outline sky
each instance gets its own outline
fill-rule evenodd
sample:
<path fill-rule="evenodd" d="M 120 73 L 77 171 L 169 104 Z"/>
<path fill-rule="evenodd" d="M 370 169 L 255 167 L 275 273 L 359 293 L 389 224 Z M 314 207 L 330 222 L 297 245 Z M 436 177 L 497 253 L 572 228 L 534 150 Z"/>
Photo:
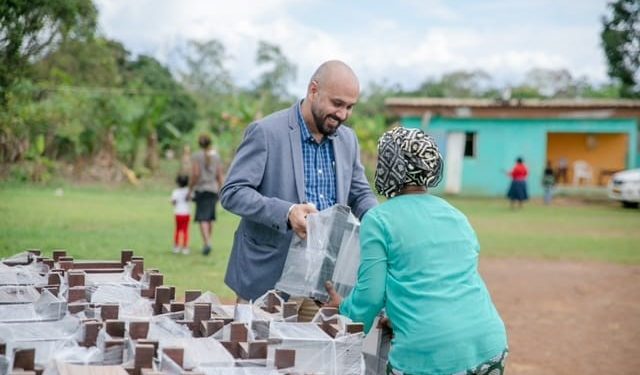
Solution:
<path fill-rule="evenodd" d="M 399 84 L 406 89 L 414 89 L 427 78 L 438 78 L 445 72 L 482 69 L 499 85 L 518 84 L 531 68 L 566 69 L 575 77 L 585 76 L 593 83 L 607 82 L 606 63 L 600 44 L 601 17 L 606 13 L 607 0 L 277 0 L 95 0 L 99 10 L 99 29 L 106 37 L 120 41 L 134 55 L 147 54 L 170 66 L 174 71 L 179 68 L 179 48 L 189 40 L 207 41 L 215 38 L 223 43 L 230 58 L 226 65 L 239 85 L 249 85 L 261 73 L 255 61 L 257 47 L 260 40 L 278 45 L 284 54 L 297 68 L 297 79 L 291 86 L 292 92 L 303 94 L 309 77 L 321 62 L 332 59 L 341 59 L 353 68 L 364 87 L 369 82 Z"/>

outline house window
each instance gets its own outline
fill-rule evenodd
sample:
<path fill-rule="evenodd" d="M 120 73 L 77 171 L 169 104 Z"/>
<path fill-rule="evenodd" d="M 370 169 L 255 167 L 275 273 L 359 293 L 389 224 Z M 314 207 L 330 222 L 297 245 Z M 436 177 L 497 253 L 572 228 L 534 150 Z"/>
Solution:
<path fill-rule="evenodd" d="M 476 132 L 466 132 L 465 135 L 465 144 L 464 157 L 469 157 L 473 158 L 476 157 Z"/>

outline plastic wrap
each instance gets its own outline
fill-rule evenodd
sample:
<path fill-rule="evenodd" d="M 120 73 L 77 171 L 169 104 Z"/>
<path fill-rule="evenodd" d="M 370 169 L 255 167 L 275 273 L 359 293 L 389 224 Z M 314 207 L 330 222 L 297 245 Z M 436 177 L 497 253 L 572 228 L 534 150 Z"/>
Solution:
<path fill-rule="evenodd" d="M 6 353 L 11 354 L 15 348 L 35 348 L 36 357 L 35 362 L 39 365 L 44 367 L 57 353 L 77 346 L 77 340 L 81 335 L 81 325 L 79 320 L 70 316 L 66 316 L 58 321 L 14 323 L 0 323 L 0 337 L 6 344 Z"/>
<path fill-rule="evenodd" d="M 47 284 L 47 278 L 46 274 L 48 271 L 48 267 L 43 263 L 38 263 L 34 262 L 27 265 L 23 265 L 9 266 L 0 262 L 0 285 L 34 285 L 38 286 Z M 10 260 L 14 258 L 10 258 L 5 260 Z"/>
<path fill-rule="evenodd" d="M 184 349 L 184 360 L 183 364 L 185 369 L 190 369 L 198 367 L 233 367 L 235 363 L 234 359 L 228 351 L 216 340 L 210 337 L 204 338 L 194 338 L 166 338 L 159 342 L 159 351 L 166 347 L 180 347 Z"/>
<path fill-rule="evenodd" d="M 113 273 L 87 273 L 85 276 L 85 286 L 113 283 L 120 284 L 124 284 L 132 286 L 137 286 L 142 289 L 144 283 L 143 281 L 139 281 L 135 279 L 131 276 L 134 266 L 135 265 L 131 263 L 127 263 L 123 268 L 123 272 Z"/>
<path fill-rule="evenodd" d="M 80 320 L 74 317 L 67 315 L 63 319 L 56 321 L 36 322 L 14 323 L 0 323 L 0 336 L 5 342 L 12 341 L 26 340 L 53 339 L 79 338 L 82 332 L 82 328 Z"/>
<path fill-rule="evenodd" d="M 33 303 L 40 297 L 40 293 L 32 286 L 0 286 L 0 304 L 28 303 Z"/>
<path fill-rule="evenodd" d="M 64 299 L 56 297 L 47 290 L 43 289 L 41 294 L 35 302 L 31 303 L 12 304 L 0 305 L 0 322 L 23 322 L 30 321 L 53 320 L 60 319 L 66 315 L 67 309 L 67 304 Z"/>
<path fill-rule="evenodd" d="M 162 351 L 160 351 L 159 366 L 159 370 L 161 370 L 163 374 L 170 375 L 180 375 L 184 372 L 182 368 L 177 364 L 168 356 L 164 355 Z"/>
<path fill-rule="evenodd" d="M 333 339 L 314 323 L 299 323 L 271 322 L 269 337 L 273 344 L 269 345 L 267 353 L 267 366 L 274 367 L 275 349 L 292 349 L 296 351 L 294 368 L 287 370 L 294 373 L 320 373 L 330 375 L 361 375 L 364 367 L 361 354 L 363 333 L 344 335 Z"/>
<path fill-rule="evenodd" d="M 355 283 L 359 261 L 359 222 L 351 213 L 349 207 L 342 205 L 335 205 L 318 213 L 309 215 L 307 219 L 307 238 L 306 242 L 294 234 L 280 280 L 276 283 L 275 288 L 285 292 L 292 296 L 300 296 L 309 297 L 323 301 L 327 300 L 328 296 L 324 286 L 325 281 L 330 280 L 334 283 L 337 291 L 343 296 L 349 293 Z"/>
<path fill-rule="evenodd" d="M 257 367 L 233 368 L 205 367 L 199 367 L 194 370 L 205 375 L 280 375 L 281 373 L 274 369 L 263 368 Z"/>
<path fill-rule="evenodd" d="M 177 323 L 168 316 L 155 316 L 150 320 L 149 331 L 146 337 L 150 340 L 162 341 L 163 340 L 173 338 L 189 338 L 194 336 L 187 326 Z"/>
<path fill-rule="evenodd" d="M 270 295 L 277 299 L 278 305 L 283 306 L 285 301 L 275 290 L 271 290 L 264 294 L 254 301 L 253 306 L 253 320 L 277 321 L 281 321 L 296 322 L 298 318 L 298 314 L 284 318 L 282 309 L 275 312 L 271 313 L 267 311 L 268 307 L 268 299 Z"/>
<path fill-rule="evenodd" d="M 377 328 L 380 318 L 385 315 L 382 311 L 373 322 L 372 327 L 363 340 L 363 357 L 366 369 L 366 375 L 375 375 L 384 372 L 388 359 L 388 353 L 390 349 L 392 337 L 392 331 L 388 328 Z"/>
<path fill-rule="evenodd" d="M 113 283 L 107 283 L 87 288 L 90 296 L 90 302 L 97 304 L 117 303 L 119 306 L 119 319 L 127 321 L 130 320 L 138 320 L 142 318 L 150 318 L 153 314 L 152 302 L 141 296 L 141 290 L 138 286 Z"/>
<path fill-rule="evenodd" d="M 194 300 L 186 303 L 185 302 L 184 317 L 185 320 L 193 320 L 194 312 L 194 304 L 199 303 L 209 303 L 211 306 L 211 312 L 220 315 L 233 317 L 233 310 L 230 310 L 223 307 L 219 299 L 213 292 L 207 291 Z"/>
<path fill-rule="evenodd" d="M 57 375 L 61 374 L 68 375 L 91 374 L 92 375 L 128 375 L 128 372 L 121 366 L 109 366 L 95 365 L 89 368 L 88 368 L 83 365 L 72 364 L 56 361 L 53 366 L 48 367 L 42 375 Z"/>
<path fill-rule="evenodd" d="M 0 374 L 8 374 L 9 370 L 9 367 L 10 363 L 8 357 L 0 354 Z"/>

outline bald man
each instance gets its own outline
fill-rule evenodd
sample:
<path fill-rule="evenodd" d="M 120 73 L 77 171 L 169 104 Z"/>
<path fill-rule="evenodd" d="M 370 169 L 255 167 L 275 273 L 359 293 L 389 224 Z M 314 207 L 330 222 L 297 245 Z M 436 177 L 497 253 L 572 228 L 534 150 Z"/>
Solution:
<path fill-rule="evenodd" d="M 221 204 L 227 210 L 240 216 L 241 220 L 236 232 L 224 282 L 237 294 L 238 301 L 254 300 L 275 286 L 281 275 L 293 232 L 306 238 L 306 215 L 325 209 L 337 203 L 348 205 L 356 216 L 361 218 L 377 201 L 366 179 L 360 157 L 358 141 L 353 131 L 343 124 L 350 116 L 359 96 L 359 82 L 351 67 L 340 61 L 332 60 L 322 64 L 311 77 L 305 98 L 295 103 L 292 107 L 272 114 L 249 125 L 231 166 L 225 183 L 221 190 Z"/>

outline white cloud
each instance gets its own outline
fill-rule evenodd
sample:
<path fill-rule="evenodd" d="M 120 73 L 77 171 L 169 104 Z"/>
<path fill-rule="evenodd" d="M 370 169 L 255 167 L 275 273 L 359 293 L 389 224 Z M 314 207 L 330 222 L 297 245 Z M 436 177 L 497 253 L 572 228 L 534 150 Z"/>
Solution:
<path fill-rule="evenodd" d="M 298 66 L 298 81 L 291 90 L 301 94 L 312 71 L 324 60 L 338 58 L 352 65 L 363 82 L 387 80 L 409 86 L 449 71 L 460 69 L 481 69 L 503 81 L 516 81 L 533 67 L 566 68 L 575 76 L 586 75 L 597 82 L 606 79 L 606 67 L 599 45 L 599 27 L 597 11 L 604 0 L 584 0 L 584 8 L 577 9 L 581 3 L 558 3 L 558 12 L 567 12 L 568 7 L 582 18 L 562 23 L 562 18 L 544 13 L 527 15 L 525 11 L 538 12 L 548 10 L 535 2 L 511 4 L 509 10 L 516 9 L 525 15 L 523 20 L 511 14 L 501 16 L 495 12 L 505 4 L 487 0 L 482 7 L 474 2 L 465 1 L 454 3 L 437 0 L 404 0 L 396 3 L 366 2 L 343 3 L 335 0 L 320 1 L 308 0 L 236 0 L 231 2 L 196 0 L 178 2 L 169 0 L 98 0 L 102 28 L 108 37 L 123 41 L 126 47 L 134 52 L 152 54 L 162 61 L 168 61 L 175 46 L 189 39 L 207 40 L 215 37 L 223 43 L 233 58 L 229 66 L 237 82 L 245 85 L 259 74 L 254 62 L 258 40 L 264 40 L 279 46 L 290 60 Z M 344 18 L 336 18 L 350 6 L 363 6 L 358 23 L 346 23 Z M 467 12 L 463 4 L 475 7 Z M 537 20 L 534 24 L 527 22 L 529 18 Z"/>

